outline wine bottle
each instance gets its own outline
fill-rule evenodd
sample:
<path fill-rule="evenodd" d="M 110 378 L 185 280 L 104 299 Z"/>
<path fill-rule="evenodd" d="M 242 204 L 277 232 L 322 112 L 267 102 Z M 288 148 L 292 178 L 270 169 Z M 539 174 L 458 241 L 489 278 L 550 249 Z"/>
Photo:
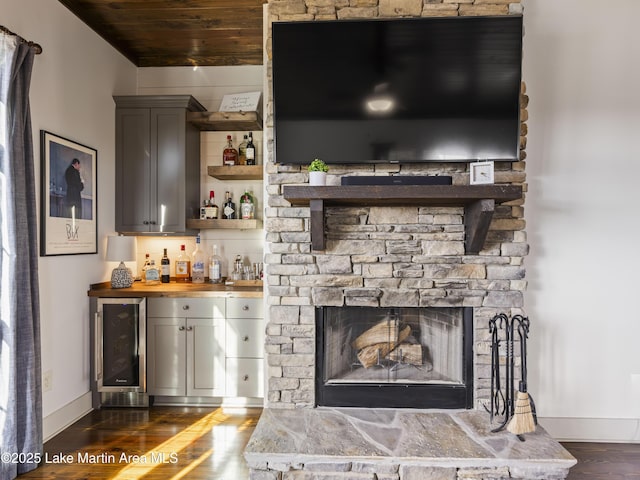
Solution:
<path fill-rule="evenodd" d="M 253 141 L 252 132 L 249 132 L 248 142 L 246 148 L 245 157 L 246 155 L 246 164 L 249 165 L 256 165 L 256 152 L 255 147 Z"/>
<path fill-rule="evenodd" d="M 191 270 L 191 278 L 193 283 L 204 283 L 205 277 L 205 265 L 207 261 L 206 254 L 201 250 L 200 245 L 200 238 L 199 234 L 196 238 L 196 246 L 194 251 L 192 255 Z"/>
<path fill-rule="evenodd" d="M 175 267 L 175 276 L 177 282 L 188 282 L 190 278 L 190 260 L 186 253 L 185 249 L 185 245 L 181 245 L 180 253 L 176 260 Z"/>
<path fill-rule="evenodd" d="M 231 135 L 227 135 L 227 144 L 223 151 L 223 165 L 233 166 L 238 163 L 238 154 L 237 150 L 233 147 L 232 143 L 232 139 Z"/>
<path fill-rule="evenodd" d="M 161 283 L 170 283 L 170 261 L 167 255 L 167 250 L 165 247 L 164 250 L 163 256 L 161 259 Z"/>
<path fill-rule="evenodd" d="M 236 219 L 236 208 L 235 204 L 232 200 L 231 194 L 228 190 L 225 194 L 226 200 L 223 209 L 223 219 Z"/>

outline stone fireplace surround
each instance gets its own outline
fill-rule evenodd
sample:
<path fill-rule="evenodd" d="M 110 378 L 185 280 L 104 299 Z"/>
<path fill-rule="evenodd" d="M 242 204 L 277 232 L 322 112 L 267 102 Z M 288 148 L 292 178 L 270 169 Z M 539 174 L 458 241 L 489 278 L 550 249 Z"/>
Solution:
<path fill-rule="evenodd" d="M 529 443 L 520 444 L 507 433 L 491 434 L 483 404 L 488 401 L 490 385 L 490 340 L 488 322 L 496 313 L 523 314 L 523 292 L 526 287 L 524 259 L 529 249 L 524 228 L 524 198 L 497 205 L 484 246 L 477 254 L 465 255 L 463 206 L 339 206 L 325 209 L 325 251 L 311 250 L 310 207 L 292 205 L 283 197 L 283 186 L 307 184 L 309 174 L 301 167 L 274 164 L 271 88 L 265 90 L 266 189 L 268 198 L 265 208 L 266 250 L 265 256 L 268 314 L 266 330 L 267 382 L 266 409 L 245 452 L 253 479 L 448 479 L 564 478 L 575 460 L 539 427 Z M 396 307 L 473 307 L 474 329 L 474 409 L 466 411 L 404 411 L 315 408 L 315 306 L 346 306 Z M 444 15 L 492 15 L 521 14 L 523 9 L 517 0 L 269 0 L 267 24 L 277 21 Z M 331 166 L 327 184 L 339 185 L 341 175 L 451 175 L 454 185 L 469 185 L 468 164 L 433 163 L 420 165 Z M 521 157 L 519 162 L 496 164 L 495 183 L 526 186 L 525 162 L 527 102 L 523 84 L 521 111 Z M 409 449 L 378 448 L 381 437 L 405 439 L 409 436 L 417 443 Z M 469 444 L 492 451 L 488 454 L 466 449 Z M 345 438 L 351 438 L 350 447 L 334 449 Z M 269 28 L 265 30 L 267 54 L 271 54 Z M 438 433 L 442 427 L 450 434 L 445 441 Z M 270 86 L 270 66 L 267 62 L 267 79 Z"/>

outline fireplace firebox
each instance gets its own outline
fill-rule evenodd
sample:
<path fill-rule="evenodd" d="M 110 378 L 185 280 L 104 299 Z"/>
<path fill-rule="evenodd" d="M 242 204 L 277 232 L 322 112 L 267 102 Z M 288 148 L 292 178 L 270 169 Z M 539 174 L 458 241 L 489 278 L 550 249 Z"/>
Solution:
<path fill-rule="evenodd" d="M 473 309 L 469 307 L 350 307 L 316 307 L 316 406 L 349 407 L 469 409 L 473 407 Z"/>

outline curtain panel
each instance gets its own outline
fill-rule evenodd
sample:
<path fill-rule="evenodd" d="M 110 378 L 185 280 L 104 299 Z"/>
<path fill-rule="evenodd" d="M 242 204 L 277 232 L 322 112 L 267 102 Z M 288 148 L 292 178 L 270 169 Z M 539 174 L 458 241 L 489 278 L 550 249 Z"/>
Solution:
<path fill-rule="evenodd" d="M 37 262 L 37 219 L 35 173 L 29 101 L 29 89 L 35 51 L 16 36 L 0 33 L 0 296 L 0 451 L 3 455 L 0 464 L 0 479 L 8 480 L 37 467 L 43 451 L 39 300 Z"/>

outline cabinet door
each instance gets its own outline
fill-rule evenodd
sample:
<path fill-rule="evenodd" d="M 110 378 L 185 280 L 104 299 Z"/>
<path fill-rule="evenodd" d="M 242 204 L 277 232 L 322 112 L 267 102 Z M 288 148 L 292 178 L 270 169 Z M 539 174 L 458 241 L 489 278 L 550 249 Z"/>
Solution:
<path fill-rule="evenodd" d="M 116 231 L 123 232 L 148 232 L 153 220 L 150 213 L 152 186 L 150 144 L 150 114 L 149 109 L 130 108 L 117 108 L 116 113 L 116 180 L 115 184 L 116 198 Z"/>
<path fill-rule="evenodd" d="M 186 333 L 185 320 L 178 318 L 162 318 L 148 317 L 147 322 L 147 336 L 148 350 L 147 377 L 148 394 L 153 395 L 180 396 L 185 394 L 186 386 Z"/>
<path fill-rule="evenodd" d="M 225 323 L 223 319 L 187 318 L 187 325 L 187 396 L 223 396 L 225 391 Z"/>
<path fill-rule="evenodd" d="M 157 180 L 150 185 L 150 197 L 154 202 L 151 207 L 155 223 L 152 231 L 165 232 L 181 232 L 185 230 L 186 217 L 185 212 L 185 203 L 186 193 L 185 189 L 186 147 L 186 114 L 184 109 L 178 108 L 152 108 L 150 120 L 151 144 L 151 178 Z"/>

